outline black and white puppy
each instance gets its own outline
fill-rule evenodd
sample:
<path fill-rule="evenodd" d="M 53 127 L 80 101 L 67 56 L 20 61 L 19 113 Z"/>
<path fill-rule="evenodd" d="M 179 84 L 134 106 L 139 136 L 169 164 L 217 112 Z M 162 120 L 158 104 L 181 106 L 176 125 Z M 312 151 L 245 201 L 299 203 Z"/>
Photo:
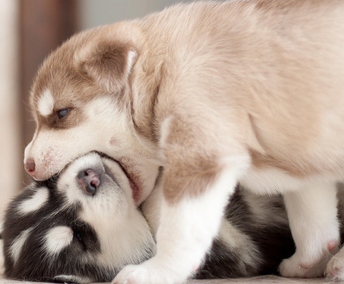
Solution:
<path fill-rule="evenodd" d="M 135 205 L 129 179 L 116 161 L 95 153 L 91 153 L 77 159 L 66 167 L 60 174 L 46 181 L 34 182 L 12 201 L 7 211 L 2 233 L 5 264 L 5 276 L 9 278 L 42 281 L 69 282 L 86 283 L 96 281 L 111 281 L 121 268 L 128 264 L 136 264 L 153 257 L 156 251 L 155 236 L 155 228 L 158 221 L 154 216 L 159 207 L 160 197 L 154 194 L 139 209 Z M 279 196 L 261 197 L 244 190 L 237 190 L 225 212 L 219 233 L 202 265 L 195 270 L 194 278 L 225 278 L 258 275 L 268 273 L 276 273 L 280 262 L 294 253 L 295 248 L 290 232 L 282 200 Z"/>

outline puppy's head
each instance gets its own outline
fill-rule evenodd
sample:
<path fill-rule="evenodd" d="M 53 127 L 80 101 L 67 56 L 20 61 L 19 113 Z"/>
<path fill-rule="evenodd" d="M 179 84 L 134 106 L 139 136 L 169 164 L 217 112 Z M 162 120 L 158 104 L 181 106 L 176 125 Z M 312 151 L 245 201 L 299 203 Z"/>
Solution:
<path fill-rule="evenodd" d="M 43 182 L 36 182 L 19 195 L 10 205 L 6 215 L 2 236 L 3 236 L 5 261 L 5 275 L 10 278 L 41 281 L 74 282 L 86 283 L 94 281 L 111 281 L 118 271 L 125 265 L 131 263 L 139 263 L 153 256 L 155 251 L 155 244 L 148 225 L 142 214 L 135 205 L 133 192 L 126 174 L 117 162 L 94 153 L 90 153 L 74 161 L 63 170 L 60 175 Z"/>
<path fill-rule="evenodd" d="M 36 131 L 32 140 L 25 149 L 24 165 L 27 172 L 36 180 L 44 180 L 59 172 L 69 163 L 76 158 L 92 151 L 102 152 L 120 162 L 131 178 L 133 184 L 139 188 L 143 196 L 139 198 L 138 203 L 144 199 L 153 187 L 158 168 L 153 162 L 156 152 L 150 141 L 146 136 L 140 135 L 133 117 L 133 92 L 138 92 L 132 82 L 141 69 L 138 62 L 144 41 L 139 30 L 133 25 L 116 24 L 112 26 L 103 27 L 81 33 L 71 38 L 47 58 L 38 72 L 30 94 L 30 104 L 36 124 Z"/>

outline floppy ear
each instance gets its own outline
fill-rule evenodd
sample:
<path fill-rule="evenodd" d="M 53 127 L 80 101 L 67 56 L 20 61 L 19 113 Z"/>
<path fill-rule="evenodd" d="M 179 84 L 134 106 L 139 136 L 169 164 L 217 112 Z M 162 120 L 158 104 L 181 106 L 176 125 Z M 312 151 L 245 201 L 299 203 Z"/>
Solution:
<path fill-rule="evenodd" d="M 115 43 L 110 41 L 104 41 L 92 46 L 86 47 L 78 54 L 77 63 L 82 72 L 95 81 L 109 92 L 118 91 L 124 86 L 130 74 L 131 70 L 137 59 L 137 53 L 132 47 L 128 45 Z"/>

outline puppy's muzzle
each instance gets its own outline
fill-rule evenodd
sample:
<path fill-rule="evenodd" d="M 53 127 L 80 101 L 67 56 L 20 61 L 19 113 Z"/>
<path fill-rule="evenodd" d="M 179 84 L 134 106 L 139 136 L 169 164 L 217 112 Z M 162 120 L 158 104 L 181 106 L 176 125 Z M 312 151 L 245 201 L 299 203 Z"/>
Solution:
<path fill-rule="evenodd" d="M 81 187 L 84 193 L 88 195 L 94 196 L 96 194 L 97 190 L 101 183 L 100 176 L 101 175 L 96 172 L 96 170 L 90 169 L 86 169 L 88 170 L 83 170 L 78 173 L 77 178 L 78 183 Z"/>

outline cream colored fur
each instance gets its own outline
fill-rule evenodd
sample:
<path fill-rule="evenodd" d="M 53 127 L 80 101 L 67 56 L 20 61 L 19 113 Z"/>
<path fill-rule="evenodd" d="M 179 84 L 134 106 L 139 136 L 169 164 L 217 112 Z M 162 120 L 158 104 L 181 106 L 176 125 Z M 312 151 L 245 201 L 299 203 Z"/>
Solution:
<path fill-rule="evenodd" d="M 132 186 L 139 189 L 138 206 L 153 190 L 159 167 L 163 167 L 162 184 L 164 203 L 157 235 L 157 253 L 154 258 L 138 266 L 126 267 L 116 278 L 113 283 L 178 283 L 190 276 L 201 261 L 219 227 L 225 200 L 239 181 L 255 192 L 264 193 L 282 192 L 291 202 L 287 207 L 297 250 L 295 255 L 281 264 L 280 270 L 283 276 L 309 277 L 322 275 L 330 255 L 338 250 L 339 234 L 333 189 L 336 182 L 343 178 L 344 168 L 344 0 L 254 0 L 250 1 L 203 2 L 187 5 L 178 5 L 142 19 L 102 27 L 76 35 L 54 52 L 41 67 L 32 89 L 31 104 L 37 127 L 34 138 L 25 150 L 25 165 L 30 174 L 37 179 L 44 179 L 60 171 L 68 163 L 79 156 L 93 150 L 100 151 L 118 160 L 132 178 Z M 51 113 L 46 114 L 52 102 L 46 98 L 47 93 L 52 93 L 54 104 Z M 290 212 L 294 210 L 300 214 L 302 227 Z M 61 110 L 69 110 L 65 116 Z"/>

